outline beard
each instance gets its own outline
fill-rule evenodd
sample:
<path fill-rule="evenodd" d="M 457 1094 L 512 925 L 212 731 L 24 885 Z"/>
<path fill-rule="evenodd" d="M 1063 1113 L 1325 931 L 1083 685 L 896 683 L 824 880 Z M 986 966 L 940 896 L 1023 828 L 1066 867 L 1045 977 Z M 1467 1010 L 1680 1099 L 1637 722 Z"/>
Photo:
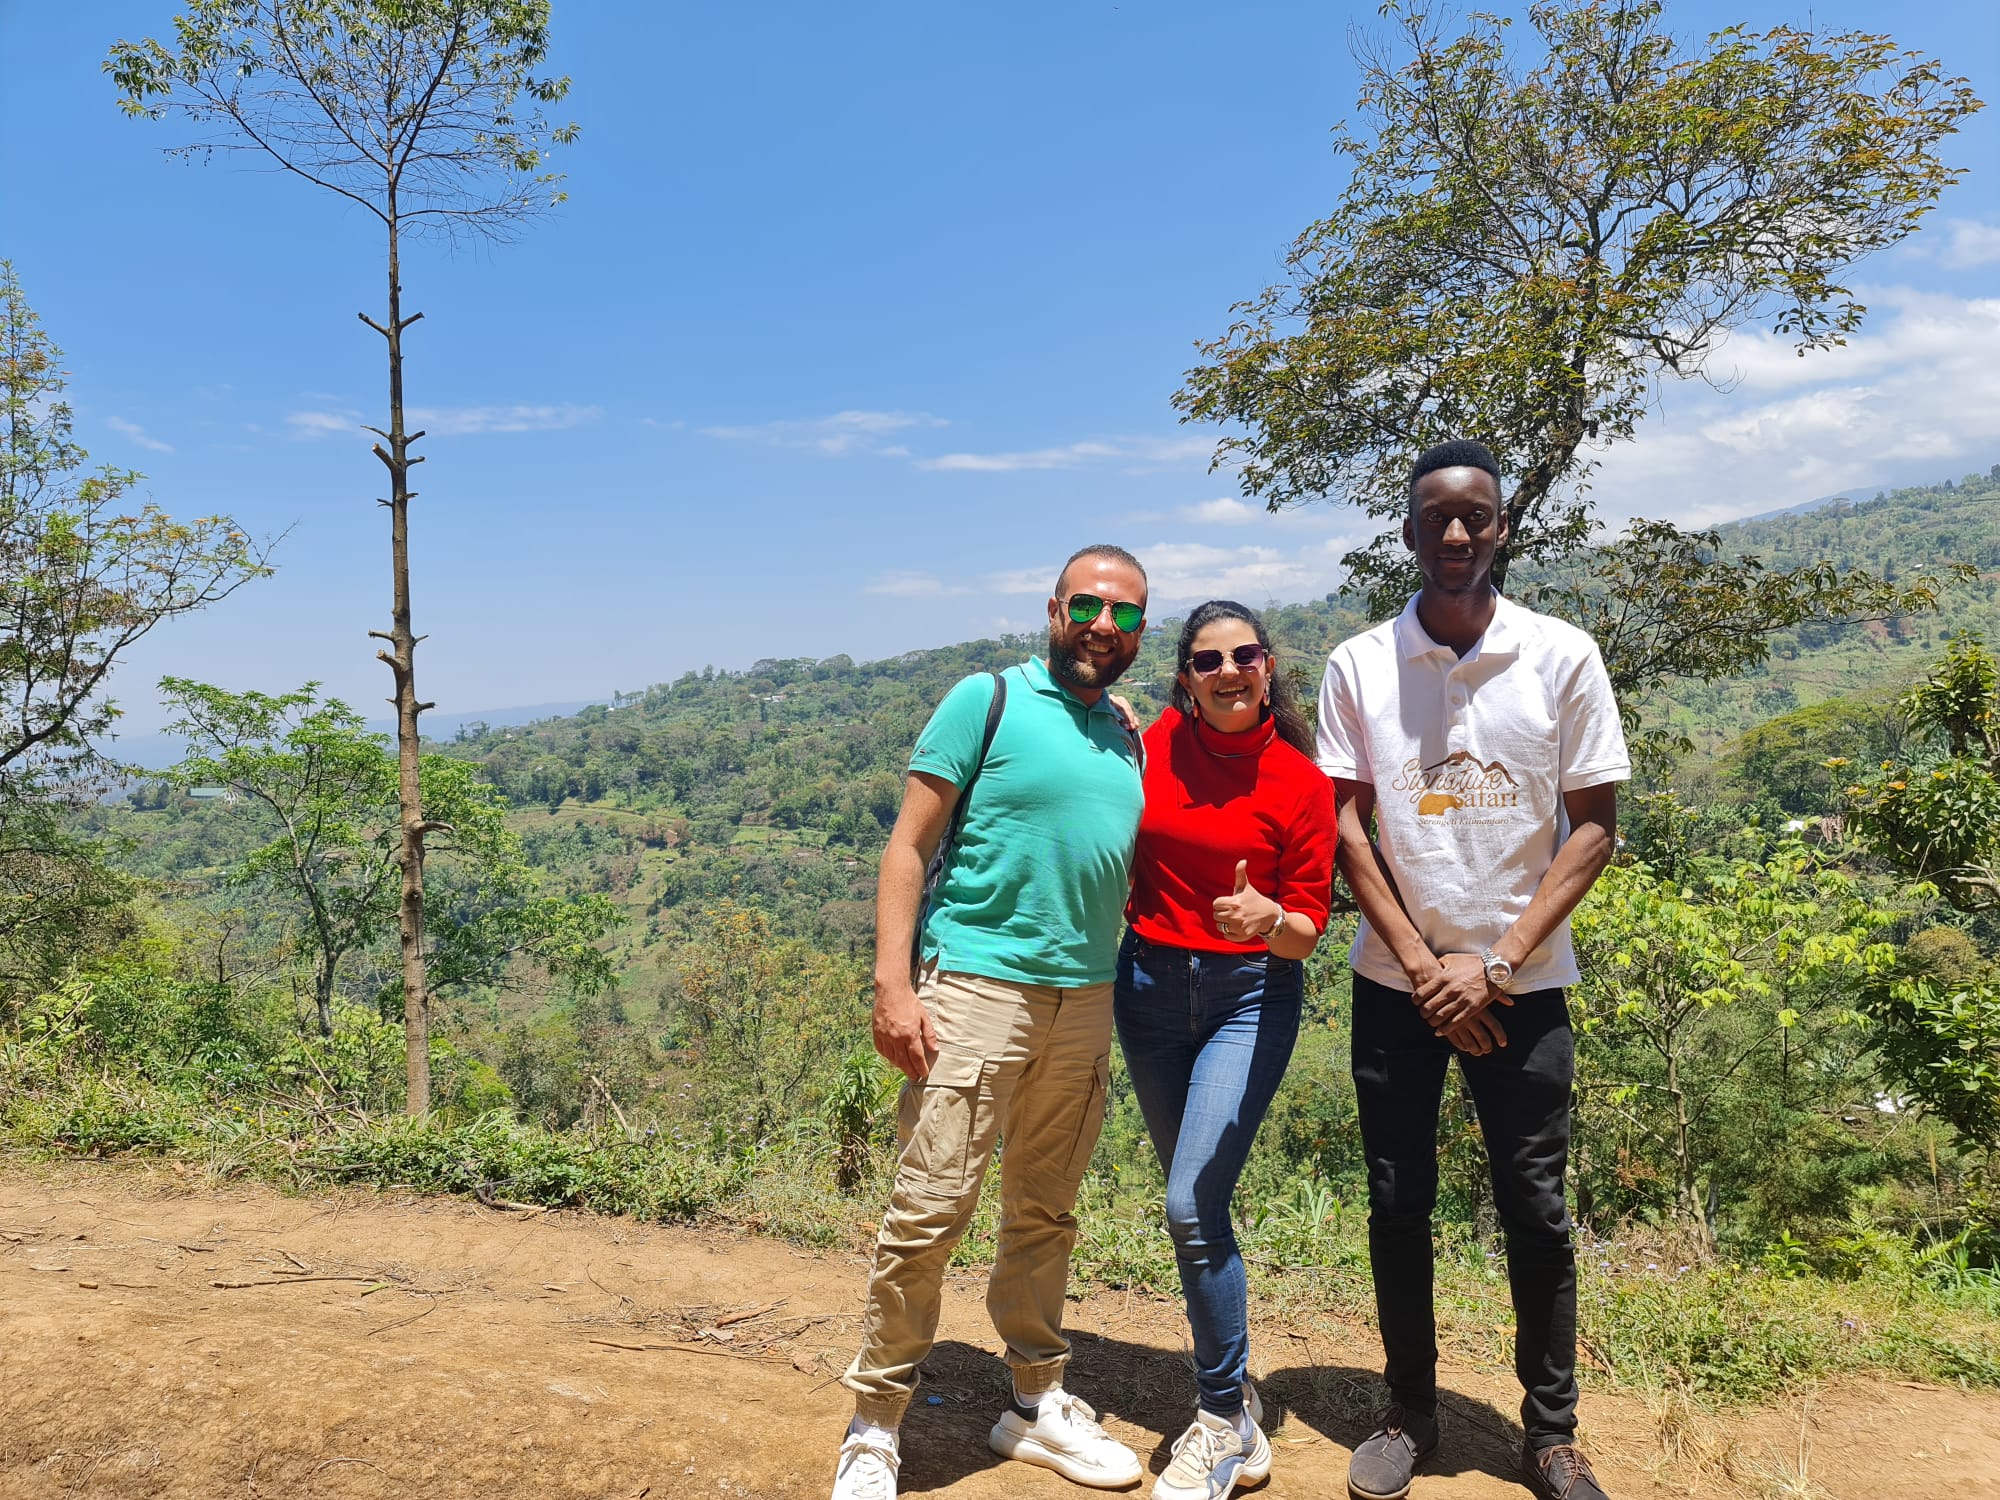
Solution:
<path fill-rule="evenodd" d="M 1100 664 L 1083 657 L 1070 647 L 1061 628 L 1053 623 L 1048 633 L 1048 662 L 1051 674 L 1061 684 L 1072 689 L 1102 691 L 1115 683 L 1137 657 L 1137 641 L 1126 648 L 1121 640 L 1121 650 L 1111 662 Z"/>

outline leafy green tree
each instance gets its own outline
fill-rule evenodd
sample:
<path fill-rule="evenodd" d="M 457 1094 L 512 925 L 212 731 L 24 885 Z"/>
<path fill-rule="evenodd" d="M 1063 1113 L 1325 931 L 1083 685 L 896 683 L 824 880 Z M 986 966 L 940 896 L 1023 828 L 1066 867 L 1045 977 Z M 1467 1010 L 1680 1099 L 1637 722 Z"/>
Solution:
<path fill-rule="evenodd" d="M 1609 1154 L 1656 1163 L 1666 1193 L 1660 1206 L 1700 1245 L 1713 1248 L 1712 1228 L 1704 1192 L 1715 1162 L 1732 1147 L 1722 1127 L 1757 1074 L 1775 1071 L 1750 1065 L 1777 1052 L 1788 1088 L 1817 1093 L 1856 1088 L 1851 1068 L 1834 1062 L 1862 1047 L 1853 995 L 1861 983 L 1892 968 L 1896 949 L 1879 938 L 1900 915 L 1874 901 L 1858 880 L 1793 840 L 1696 882 L 1666 881 L 1637 863 L 1608 869 L 1573 919 L 1583 977 L 1574 994 L 1588 1067 L 1580 1084 L 1580 1135 L 1599 1158 Z M 1789 1102 L 1801 1117 L 1822 1100 L 1799 1096 Z"/>
<path fill-rule="evenodd" d="M 193 149 L 252 151 L 373 215 L 385 232 L 387 299 L 384 317 L 359 316 L 386 341 L 388 419 L 373 450 L 390 479 L 392 629 L 371 633 L 389 644 L 378 656 L 392 669 L 396 692 L 400 822 L 398 927 L 403 969 L 409 1109 L 421 1115 L 429 1100 L 423 868 L 426 835 L 440 830 L 422 801 L 419 714 L 434 705 L 418 701 L 407 542 L 413 444 L 425 434 L 406 427 L 403 336 L 423 313 L 404 315 L 401 261 L 404 235 L 505 239 L 525 220 L 560 203 L 559 178 L 542 170 L 549 147 L 575 139 L 575 125 L 551 126 L 541 111 L 566 97 L 570 80 L 539 74 L 548 48 L 549 0 L 188 0 L 171 46 L 155 40 L 116 43 L 106 62 L 128 114 L 156 118 L 171 110 L 217 134 Z"/>
<path fill-rule="evenodd" d="M 778 938 L 763 911 L 727 900 L 704 912 L 702 922 L 674 956 L 680 999 L 674 1019 L 690 1038 L 716 1103 L 734 1103 L 753 1138 L 761 1140 L 775 1125 L 802 1112 L 835 1064 L 864 1035 L 866 981 L 861 964 L 823 953 L 802 940 Z"/>
<path fill-rule="evenodd" d="M 0 436 L 0 807 L 48 791 L 89 758 L 93 741 L 111 728 L 118 710 L 100 691 L 117 658 L 163 621 L 204 608 L 267 572 L 261 551 L 226 516 L 176 522 L 155 505 L 129 498 L 143 475 L 107 466 L 85 474 L 88 453 L 75 442 L 60 353 L 43 331 L 9 262 L 0 262 L 0 408 L 4 408 L 5 434 Z"/>
<path fill-rule="evenodd" d="M 1658 0 L 1543 0 L 1527 13 L 1540 50 L 1531 64 L 1510 49 L 1506 19 L 1479 13 L 1449 39 L 1426 7 L 1389 0 L 1400 52 L 1363 51 L 1359 129 L 1335 129 L 1352 176 L 1332 211 L 1291 246 L 1288 278 L 1244 304 L 1175 398 L 1187 419 L 1235 424 L 1216 457 L 1238 467 L 1243 490 L 1276 508 L 1324 497 L 1399 521 L 1411 457 L 1443 437 L 1480 437 L 1516 478 L 1505 500 L 1512 536 L 1499 561 L 1559 562 L 1588 538 L 1590 451 L 1630 438 L 1662 379 L 1705 376 L 1730 330 L 1766 322 L 1803 352 L 1836 344 L 1860 326 L 1865 309 L 1842 279 L 1859 259 L 1907 236 L 1959 173 L 1939 153 L 1959 122 L 1981 106 L 1965 81 L 1879 35 L 1730 27 L 1687 49 L 1663 28 Z M 1347 559 L 1379 602 L 1408 593 L 1407 574 L 1394 530 Z"/>
<path fill-rule="evenodd" d="M 1899 698 L 1897 708 L 1920 752 L 1909 761 L 1886 761 L 1879 772 L 1848 786 L 1850 827 L 1864 845 L 1905 877 L 1935 882 L 1950 904 L 1965 912 L 2000 907 L 2000 664 L 1977 638 L 1962 632 L 1950 642 L 1945 657 L 1921 684 Z M 1848 763 L 1836 757 L 1836 770 Z"/>
<path fill-rule="evenodd" d="M 111 729 L 119 710 L 102 690 L 115 662 L 158 624 L 217 602 L 266 571 L 264 552 L 224 516 L 179 521 L 131 494 L 143 476 L 117 467 L 86 471 L 87 452 L 75 442 L 60 352 L 45 334 L 10 263 L 0 262 L 0 532 L 0 994 L 48 982 L 72 960 L 116 933 L 129 889 L 104 866 L 101 848 L 66 828 L 62 811 L 84 799 L 103 761 L 94 744 Z"/>
<path fill-rule="evenodd" d="M 1899 1090 L 1948 1124 L 1964 1147 L 1990 1154 L 2000 1145 L 2000 979 L 1961 974 L 1955 976 L 1926 973 L 1918 965 L 1908 964 L 1866 988 L 1862 1003 L 1876 1022 L 1876 1044 L 1884 1069 Z"/>
<path fill-rule="evenodd" d="M 336 992 L 343 965 L 395 931 L 400 892 L 397 764 L 381 735 L 368 732 L 359 716 L 338 700 L 319 700 L 314 683 L 287 694 L 234 693 L 186 679 L 166 678 L 161 692 L 182 714 L 171 728 L 191 740 L 189 753 L 170 775 L 184 787 L 220 787 L 242 800 L 238 812 L 265 824 L 271 837 L 230 872 L 234 885 L 264 891 L 294 911 L 309 963 L 320 1034 L 332 1035 Z M 536 891 L 505 818 L 505 801 L 465 762 L 432 755 L 422 759 L 423 789 L 443 858 L 435 876 L 455 887 L 432 927 L 434 975 L 440 987 L 500 984 L 511 961 L 523 957 L 586 992 L 610 983 L 609 963 L 595 945 L 615 918 L 602 897 L 559 898 Z"/>
<path fill-rule="evenodd" d="M 72 832 L 59 807 L 33 801 L 21 801 L 0 810 L 0 1013 L 54 982 L 79 960 L 108 948 L 131 933 L 134 882 L 106 865 L 103 844 Z"/>
<path fill-rule="evenodd" d="M 1903 727 L 1890 704 L 1834 698 L 1779 716 L 1743 735 L 1728 751 L 1724 760 L 1734 780 L 1748 796 L 1771 801 L 1793 816 L 1819 816 L 1839 811 L 1844 780 L 1828 762 L 1878 762 L 1899 754 L 1905 738 Z"/>
<path fill-rule="evenodd" d="M 2000 664 L 1976 637 L 1962 632 L 1949 643 L 1944 658 L 1896 704 L 1917 753 L 1883 763 L 1879 771 L 1849 786 L 1849 827 L 1861 845 L 1900 875 L 1935 888 L 1953 908 L 1970 913 L 2000 909 Z M 1897 973 L 1870 987 L 1864 1003 L 1879 1024 L 1881 1061 L 1900 1089 L 1947 1122 L 1966 1145 L 1989 1152 L 2000 1145 L 2000 977 L 1972 963 L 1921 963 L 1914 952 Z M 1844 770 L 1848 761 L 1835 757 L 1831 768 Z"/>

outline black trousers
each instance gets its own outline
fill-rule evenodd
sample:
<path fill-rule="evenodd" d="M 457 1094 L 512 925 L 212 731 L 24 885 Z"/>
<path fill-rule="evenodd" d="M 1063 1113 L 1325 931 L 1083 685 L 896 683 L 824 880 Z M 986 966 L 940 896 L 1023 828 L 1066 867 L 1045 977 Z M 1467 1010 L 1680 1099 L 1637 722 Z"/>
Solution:
<path fill-rule="evenodd" d="M 1438 1188 L 1437 1129 L 1446 1069 L 1455 1054 L 1472 1096 L 1490 1162 L 1497 1217 L 1504 1231 L 1510 1287 L 1516 1318 L 1516 1372 L 1525 1392 L 1520 1416 L 1529 1441 L 1538 1448 L 1570 1441 L 1575 1429 L 1576 1276 L 1564 1182 L 1568 1154 L 1574 1049 L 1564 994 L 1559 988 L 1524 994 L 1493 1010 L 1509 1041 L 1483 1057 L 1460 1054 L 1426 1025 L 1409 995 L 1354 975 L 1352 1068 L 1369 1179 L 1371 1264 L 1391 1397 L 1418 1411 L 1435 1412 L 1437 1352 L 1433 1298 L 1432 1217 Z"/>

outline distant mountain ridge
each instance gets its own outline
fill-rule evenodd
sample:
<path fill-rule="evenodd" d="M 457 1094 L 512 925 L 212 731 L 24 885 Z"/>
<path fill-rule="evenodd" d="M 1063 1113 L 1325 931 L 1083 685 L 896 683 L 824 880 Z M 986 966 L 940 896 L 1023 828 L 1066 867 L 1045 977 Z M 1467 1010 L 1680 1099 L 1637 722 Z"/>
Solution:
<path fill-rule="evenodd" d="M 438 740 L 456 738 L 463 731 L 482 724 L 495 728 L 519 726 L 543 720 L 571 716 L 591 706 L 607 702 L 607 698 L 576 700 L 456 713 L 429 712 L 421 720 L 427 738 Z M 180 762 L 185 752 L 185 743 L 180 737 L 162 732 L 119 737 L 102 746 L 116 761 L 149 770 L 161 770 Z M 393 735 L 396 728 L 394 719 L 369 719 L 365 727 L 372 732 Z"/>

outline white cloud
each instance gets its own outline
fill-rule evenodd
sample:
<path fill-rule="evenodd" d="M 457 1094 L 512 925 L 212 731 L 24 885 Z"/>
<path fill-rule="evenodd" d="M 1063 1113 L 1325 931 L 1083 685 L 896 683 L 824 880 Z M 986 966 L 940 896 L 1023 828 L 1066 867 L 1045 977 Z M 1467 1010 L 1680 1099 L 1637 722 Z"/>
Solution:
<path fill-rule="evenodd" d="M 336 434 L 355 432 L 360 424 L 360 415 L 347 411 L 303 410 L 287 414 L 285 421 L 293 436 L 300 439 L 313 440 Z"/>
<path fill-rule="evenodd" d="M 911 571 L 892 571 L 865 585 L 863 592 L 869 594 L 911 598 L 934 597 L 962 594 L 968 591 L 965 586 L 948 584 L 936 575 Z"/>
<path fill-rule="evenodd" d="M 569 429 L 598 419 L 603 414 L 600 407 L 563 403 L 535 405 L 522 404 L 444 408 L 411 408 L 406 414 L 406 425 L 412 430 L 422 430 L 433 436 L 456 436 Z"/>
<path fill-rule="evenodd" d="M 1918 259 L 1934 258 L 1948 269 L 1972 269 L 2000 262 L 2000 225 L 1953 217 L 1921 232 L 1906 242 L 1906 253 Z"/>
<path fill-rule="evenodd" d="M 1726 393 L 1693 384 L 1665 389 L 1658 411 L 1641 423 L 1636 440 L 1607 451 L 1591 484 L 1601 514 L 1614 521 L 1641 514 L 1689 525 L 1711 525 L 1859 487 L 1957 477 L 1953 468 L 1986 467 L 2000 457 L 2000 364 L 1990 353 L 2000 339 L 2000 298 L 1961 298 L 1900 288 L 1870 288 L 1862 296 L 1872 307 L 1871 324 L 1842 347 L 1797 359 L 1767 334 L 1740 334 L 1720 353 L 1718 373 L 1734 368 L 1739 380 Z"/>
<path fill-rule="evenodd" d="M 1223 496 L 1195 504 L 1181 507 L 1175 512 L 1178 519 L 1200 523 L 1223 524 L 1240 524 L 1267 513 L 1234 496 Z"/>
<path fill-rule="evenodd" d="M 1063 565 L 1059 557 L 1047 561 L 1044 565 L 1013 568 L 990 574 L 983 582 L 984 591 L 995 594 L 1014 595 L 1047 596 Z"/>
<path fill-rule="evenodd" d="M 561 403 L 557 404 L 520 404 L 450 407 L 419 407 L 406 410 L 406 428 L 433 436 L 457 436 L 559 430 L 598 420 L 602 414 L 600 407 Z M 369 419 L 353 409 L 329 404 L 324 407 L 294 411 L 284 419 L 294 438 L 316 439 L 336 434 L 361 433 Z"/>
<path fill-rule="evenodd" d="M 1191 540 L 1170 532 L 1131 546 L 1149 574 L 1151 612 L 1156 619 L 1209 597 L 1234 597 L 1251 605 L 1317 596 L 1338 588 L 1346 576 L 1340 558 L 1374 534 L 1366 518 L 1328 506 L 1310 506 L 1275 514 L 1227 496 L 1178 510 L 1177 519 L 1198 523 L 1201 536 Z M 981 580 L 981 591 L 994 594 L 1046 597 L 1062 562 L 1050 557 L 1042 565 L 999 570 Z"/>
<path fill-rule="evenodd" d="M 993 453 L 952 453 L 917 460 L 917 467 L 928 471 L 998 473 L 1075 469 L 1116 461 L 1143 468 L 1209 459 L 1215 446 L 1213 438 L 1172 438 L 1113 436 L 1030 450 Z"/>
<path fill-rule="evenodd" d="M 889 434 L 915 429 L 934 429 L 948 425 L 945 420 L 925 412 L 846 410 L 822 418 L 780 420 L 750 425 L 701 427 L 702 435 L 722 440 L 755 442 L 772 447 L 813 451 L 829 456 L 843 456 L 857 451 L 902 457 L 908 449 L 882 443 Z"/>
<path fill-rule="evenodd" d="M 1274 600 L 1289 601 L 1321 595 L 1340 587 L 1347 573 L 1340 559 L 1370 534 L 1355 527 L 1355 516 L 1327 510 L 1320 511 L 1313 529 L 1323 533 L 1315 541 L 1265 525 L 1238 529 L 1224 539 L 1209 541 L 1165 541 L 1137 550 L 1149 573 L 1154 617 L 1211 597 L 1232 597 L 1255 607 Z"/>
<path fill-rule="evenodd" d="M 151 451 L 170 453 L 175 451 L 172 445 L 149 436 L 140 425 L 115 417 L 106 417 L 103 424 L 109 429 L 122 435 L 138 446 Z"/>

